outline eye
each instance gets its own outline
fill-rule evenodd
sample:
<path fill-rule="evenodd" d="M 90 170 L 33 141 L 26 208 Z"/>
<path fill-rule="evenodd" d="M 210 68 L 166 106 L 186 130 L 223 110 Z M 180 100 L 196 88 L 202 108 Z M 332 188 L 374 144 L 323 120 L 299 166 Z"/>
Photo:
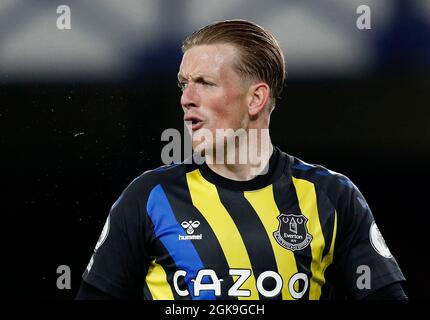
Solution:
<path fill-rule="evenodd" d="M 177 85 L 178 85 L 179 88 L 183 91 L 185 90 L 187 83 L 182 81 L 179 81 Z"/>
<path fill-rule="evenodd" d="M 204 80 L 201 80 L 197 82 L 205 86 L 213 86 L 214 84 L 210 82 Z"/>

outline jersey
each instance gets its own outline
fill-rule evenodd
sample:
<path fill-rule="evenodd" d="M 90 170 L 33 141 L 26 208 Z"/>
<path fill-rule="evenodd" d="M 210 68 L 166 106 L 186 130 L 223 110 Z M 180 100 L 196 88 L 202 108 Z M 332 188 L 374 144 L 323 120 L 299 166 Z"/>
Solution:
<path fill-rule="evenodd" d="M 216 174 L 204 163 L 200 165 L 183 163 L 160 167 L 142 174 L 127 187 L 112 207 L 83 278 L 87 283 L 117 298 L 136 298 L 169 300 L 262 299 L 313 300 L 346 297 L 360 299 L 387 285 L 406 280 L 377 227 L 368 204 L 356 186 L 345 176 L 318 165 L 311 165 L 274 147 L 267 173 L 248 181 L 233 181 Z"/>

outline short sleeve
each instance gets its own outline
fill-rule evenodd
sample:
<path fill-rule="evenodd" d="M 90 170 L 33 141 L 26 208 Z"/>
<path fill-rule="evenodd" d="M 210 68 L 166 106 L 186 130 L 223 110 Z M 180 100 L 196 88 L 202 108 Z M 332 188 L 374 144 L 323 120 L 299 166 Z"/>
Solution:
<path fill-rule="evenodd" d="M 141 205 L 136 196 L 136 192 L 133 191 L 134 188 L 129 186 L 111 208 L 100 236 L 95 247 L 94 253 L 83 275 L 83 280 L 102 291 L 115 297 L 122 299 L 127 299 L 140 298 L 143 293 L 143 287 L 142 287 L 146 263 L 143 236 L 143 221 L 144 214 L 141 210 Z"/>
<path fill-rule="evenodd" d="M 363 196 L 355 185 L 349 182 L 348 187 L 339 200 L 338 207 L 340 233 L 337 241 L 339 245 L 335 254 L 337 270 L 341 276 L 341 281 L 344 285 L 347 296 L 353 299 L 361 299 L 379 289 L 392 283 L 404 281 L 405 279 L 395 259 L 391 253 L 383 237 L 378 228 L 370 208 Z"/>

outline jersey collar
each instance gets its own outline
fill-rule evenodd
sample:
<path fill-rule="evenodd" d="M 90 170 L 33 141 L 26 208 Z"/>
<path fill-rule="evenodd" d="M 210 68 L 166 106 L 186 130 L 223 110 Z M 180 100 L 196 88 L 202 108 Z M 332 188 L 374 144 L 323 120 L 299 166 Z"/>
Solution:
<path fill-rule="evenodd" d="M 278 148 L 274 146 L 272 154 L 269 161 L 269 169 L 266 174 L 257 176 L 251 180 L 243 181 L 232 180 L 224 177 L 216 173 L 210 169 L 206 163 L 204 163 L 198 167 L 203 177 L 208 181 L 218 186 L 223 188 L 241 191 L 261 189 L 271 184 L 281 176 L 284 168 L 288 159 Z"/>

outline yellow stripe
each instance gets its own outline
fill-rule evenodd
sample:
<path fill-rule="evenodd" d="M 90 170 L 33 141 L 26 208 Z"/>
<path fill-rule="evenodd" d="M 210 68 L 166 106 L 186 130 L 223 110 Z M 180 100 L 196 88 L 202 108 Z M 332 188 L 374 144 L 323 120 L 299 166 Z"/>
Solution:
<path fill-rule="evenodd" d="M 325 282 L 324 273 L 329 264 L 331 264 L 333 255 L 337 220 L 336 214 L 332 241 L 329 253 L 323 261 L 322 255 L 325 246 L 325 242 L 319 218 L 316 194 L 314 184 L 306 180 L 300 179 L 293 178 L 294 187 L 295 186 L 300 208 L 304 216 L 308 218 L 307 228 L 309 232 L 313 237 L 310 245 L 312 254 L 311 270 L 312 276 L 310 280 L 310 287 L 309 300 L 318 300 L 321 295 L 321 287 Z"/>
<path fill-rule="evenodd" d="M 275 201 L 273 191 L 273 186 L 270 185 L 265 188 L 257 191 L 250 191 L 244 192 L 245 197 L 250 203 L 259 217 L 267 233 L 270 240 L 277 265 L 278 272 L 281 276 L 283 280 L 282 297 L 285 300 L 289 300 L 293 299 L 288 289 L 288 281 L 294 274 L 298 272 L 294 255 L 294 253 L 280 246 L 274 238 L 273 233 L 278 230 L 279 222 L 277 218 L 280 213 Z"/>
<path fill-rule="evenodd" d="M 154 300 L 175 300 L 170 286 L 167 280 L 167 276 L 165 271 L 161 265 L 157 263 L 153 260 L 150 264 L 148 272 L 146 278 L 146 282 Z"/>
<path fill-rule="evenodd" d="M 204 179 L 198 169 L 187 173 L 187 180 L 193 205 L 197 208 L 207 221 L 214 233 L 222 249 L 228 264 L 230 268 L 246 269 L 251 270 L 252 274 L 241 287 L 241 289 L 247 289 L 251 291 L 250 297 L 239 297 L 239 299 L 247 299 L 258 300 L 259 296 L 256 287 L 256 282 L 247 250 L 239 232 L 235 224 L 230 215 L 221 202 L 215 186 Z"/>

